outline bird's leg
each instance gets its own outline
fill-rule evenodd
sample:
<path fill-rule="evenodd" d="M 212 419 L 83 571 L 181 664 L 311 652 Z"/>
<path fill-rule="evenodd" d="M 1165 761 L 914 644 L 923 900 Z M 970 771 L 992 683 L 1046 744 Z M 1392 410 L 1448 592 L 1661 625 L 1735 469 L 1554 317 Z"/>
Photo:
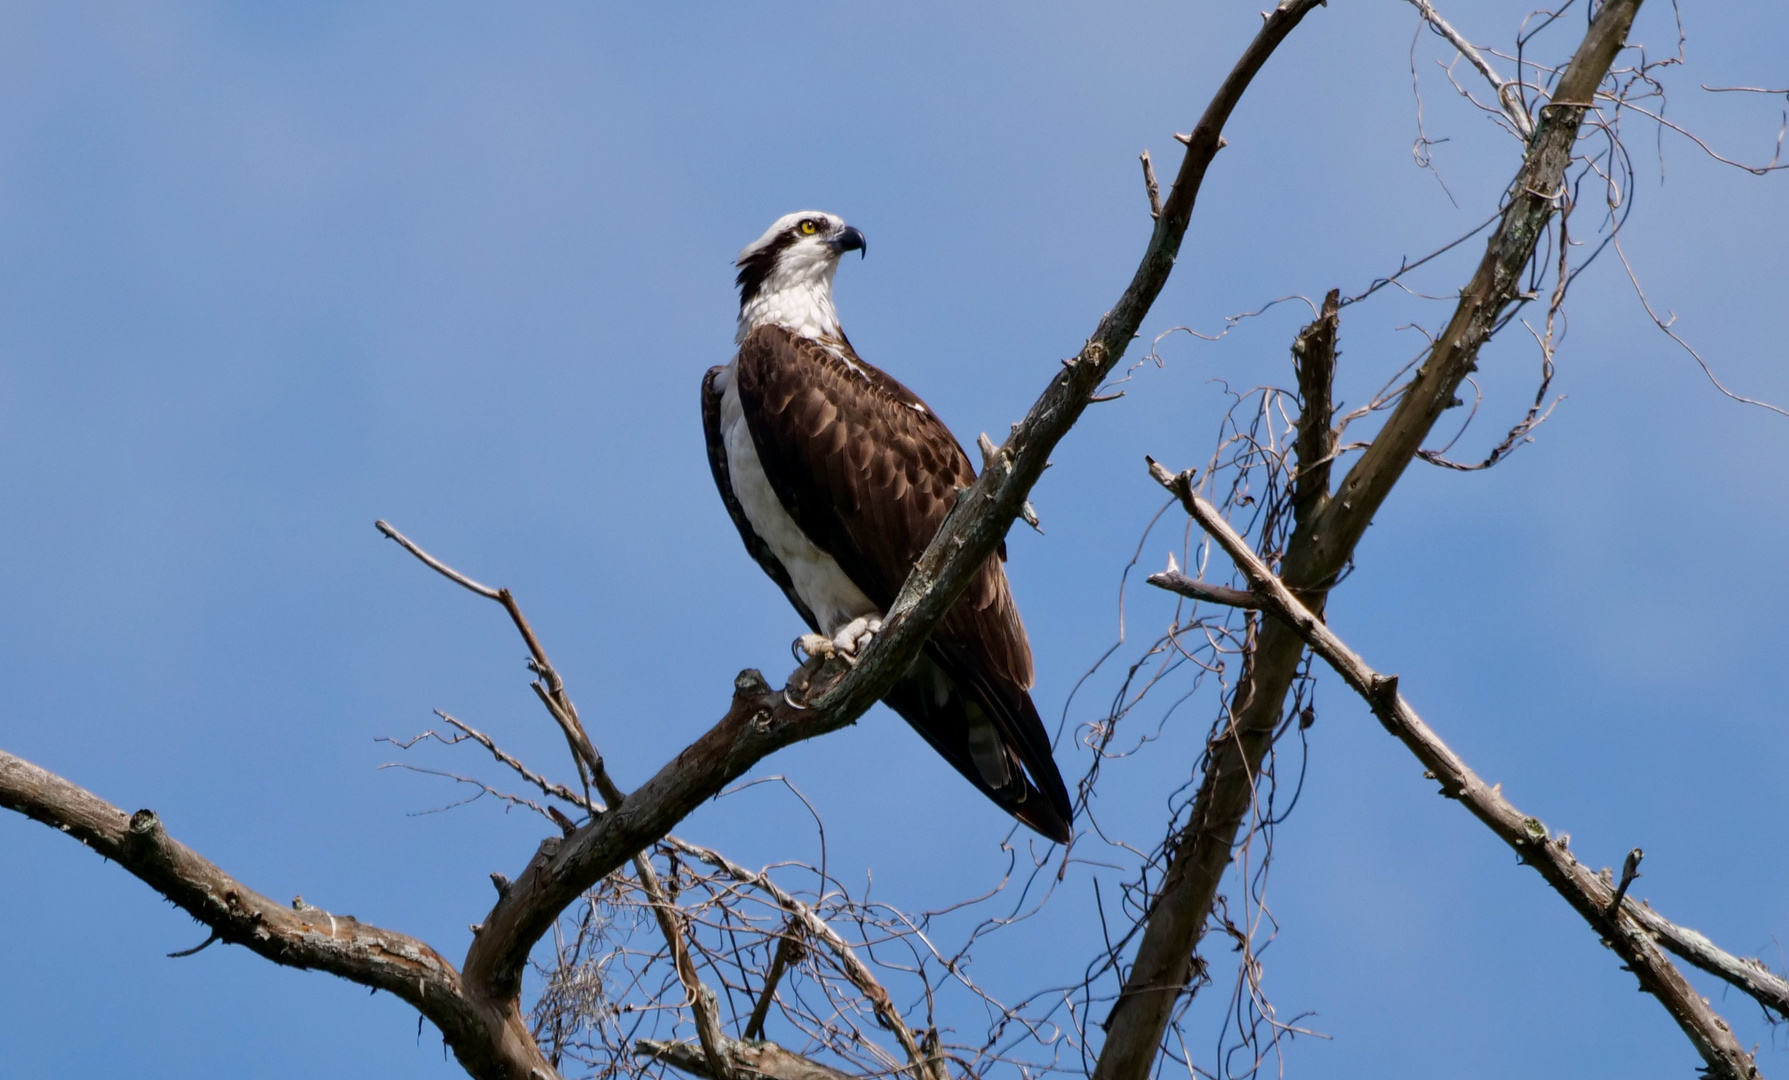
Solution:
<path fill-rule="evenodd" d="M 882 627 L 882 619 L 877 615 L 869 615 L 854 619 L 841 628 L 833 637 L 831 642 L 836 652 L 842 656 L 850 663 L 854 664 L 856 657 Z"/>

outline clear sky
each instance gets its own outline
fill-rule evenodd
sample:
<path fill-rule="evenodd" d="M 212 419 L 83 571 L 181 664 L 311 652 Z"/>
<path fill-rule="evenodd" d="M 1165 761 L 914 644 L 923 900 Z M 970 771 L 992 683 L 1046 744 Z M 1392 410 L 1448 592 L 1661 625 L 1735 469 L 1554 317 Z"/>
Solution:
<path fill-rule="evenodd" d="M 430 576 L 372 529 L 382 516 L 472 574 L 520 595 L 624 787 L 644 778 L 718 717 L 739 667 L 783 675 L 799 619 L 745 556 L 708 478 L 696 405 L 700 376 L 732 350 L 732 254 L 785 211 L 817 206 L 862 228 L 871 250 L 839 272 L 841 318 L 862 354 L 916 388 L 968 443 L 1017 419 L 1126 283 L 1150 228 L 1135 155 L 1147 146 L 1166 170 L 1210 90 L 1260 22 L 1254 5 L 1189 4 L 656 6 L 399 4 L 6 4 L 0 26 L 0 744 L 127 808 L 154 807 L 174 833 L 268 896 L 293 896 L 427 939 L 456 961 L 492 897 L 487 873 L 518 871 L 543 827 L 488 802 L 415 817 L 458 796 L 444 780 L 376 768 L 443 707 L 561 775 L 564 753 L 526 688 L 520 648 L 497 609 Z M 1579 279 L 1554 390 L 1568 396 L 1531 444 L 1488 474 L 1414 468 L 1379 517 L 1331 608 L 1332 623 L 1481 772 L 1598 866 L 1647 850 L 1637 894 L 1731 949 L 1782 962 L 1789 929 L 1789 731 L 1783 721 L 1789 420 L 1726 400 L 1646 318 L 1618 262 L 1606 257 Z M 1265 985 L 1279 1010 L 1328 1036 L 1289 1048 L 1289 1074 L 1335 1077 L 1690 1076 L 1691 1047 L 1564 903 L 1433 785 L 1332 677 L 1324 676 L 1300 804 L 1278 831 Z M 1513 172 L 1517 145 L 1450 95 L 1431 36 L 1414 49 L 1443 186 L 1413 163 L 1412 9 L 1392 0 L 1335 0 L 1295 32 L 1238 111 L 1148 335 L 1337 286 L 1347 293 L 1478 223 Z M 131 877 L 40 825 L 0 815 L 0 1071 L 19 1076 L 451 1077 L 438 1040 L 401 1002 L 226 947 L 171 961 L 205 934 Z M 1009 569 L 1038 654 L 1040 711 L 1069 721 L 1057 758 L 1072 779 L 1088 764 L 1073 735 L 1107 704 L 1112 680 L 1067 694 L 1119 633 L 1118 577 L 1162 499 L 1141 458 L 1200 465 L 1209 454 L 1223 387 L 1292 382 L 1286 348 L 1307 309 L 1284 304 L 1211 346 L 1180 336 L 1065 441 L 1035 496 L 1045 533 L 1015 532 Z M 1789 181 L 1718 167 L 1681 137 L 1630 124 L 1637 180 L 1626 248 L 1650 295 L 1736 391 L 1789 404 L 1782 324 L 1789 246 Z M 974 893 L 997 876 L 1008 822 L 880 707 L 852 729 L 777 756 L 753 775 L 787 775 L 825 815 L 832 869 L 916 909 Z M 1686 65 L 1669 73 L 1671 114 L 1731 157 L 1768 158 L 1785 102 L 1697 86 L 1785 86 L 1789 11 L 1774 3 L 1686 4 Z M 1100 948 L 1091 890 L 1123 875 L 1080 865 L 1042 920 L 988 948 L 981 976 L 1005 989 L 1065 982 Z M 1150 847 L 1215 710 L 1206 694 L 1167 717 L 1160 741 L 1108 773 L 1100 820 Z M 805 809 L 765 786 L 705 807 L 679 830 L 754 864 L 815 855 Z M 1388 291 L 1343 313 L 1342 396 L 1355 403 L 1412 355 L 1442 308 Z M 1482 453 L 1533 397 L 1538 358 L 1516 329 L 1483 357 L 1484 408 L 1455 455 Z M 1773 1076 L 1789 1073 L 1789 1041 L 1735 993 L 1700 983 Z M 1507 46 L 1526 5 L 1452 4 L 1464 33 Z M 1173 616 L 1169 598 L 1131 590 L 1126 661 Z M 1194 1008 L 1194 1042 L 1213 1046 L 1231 958 L 1211 943 L 1218 988 Z M 1670 5 L 1653 0 L 1633 35 L 1663 56 L 1677 44 Z M 1457 289 L 1478 249 L 1471 243 L 1413 287 Z M 1151 536 L 1141 566 L 1160 568 L 1179 524 Z M 417 763 L 473 769 L 472 758 L 439 751 Z"/>

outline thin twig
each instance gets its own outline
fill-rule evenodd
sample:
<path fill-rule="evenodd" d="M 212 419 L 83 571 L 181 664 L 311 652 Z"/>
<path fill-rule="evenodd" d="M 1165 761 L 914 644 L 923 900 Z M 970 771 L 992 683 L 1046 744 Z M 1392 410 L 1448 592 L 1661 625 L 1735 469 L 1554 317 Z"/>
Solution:
<path fill-rule="evenodd" d="M 605 801 L 613 806 L 621 801 L 621 793 L 608 778 L 604 764 L 580 721 L 576 709 L 565 692 L 563 680 L 548 658 L 539 639 L 508 588 L 492 589 L 459 572 L 430 554 L 382 519 L 374 523 L 381 533 L 398 543 L 423 563 L 462 587 L 502 605 L 520 634 L 531 655 L 531 668 L 542 677 L 535 689 L 565 737 L 581 777 L 587 768 Z"/>
<path fill-rule="evenodd" d="M 1408 0 L 1419 12 L 1422 18 L 1480 72 L 1493 88 L 1503 113 L 1524 139 L 1531 138 L 1534 132 L 1533 121 L 1521 106 L 1519 87 L 1514 81 L 1502 78 L 1482 53 L 1444 19 L 1428 0 Z"/>
<path fill-rule="evenodd" d="M 183 958 L 197 954 L 221 939 L 221 933 L 213 928 L 208 937 L 198 945 L 190 948 L 165 954 L 170 958 Z"/>
<path fill-rule="evenodd" d="M 374 525 L 381 533 L 398 543 L 426 565 L 450 580 L 475 593 L 488 599 L 501 602 L 500 591 L 484 585 L 462 574 L 436 559 L 383 520 L 377 520 Z"/>
<path fill-rule="evenodd" d="M 1187 577 L 1173 567 L 1171 559 L 1170 569 L 1150 575 L 1145 580 L 1150 584 L 1195 600 L 1242 609 L 1259 609 L 1261 602 L 1251 593 L 1226 586 L 1212 584 Z"/>
<path fill-rule="evenodd" d="M 712 990 L 703 983 L 690 955 L 686 940 L 682 913 L 666 894 L 647 855 L 643 853 L 635 856 L 633 861 L 637 877 L 650 902 L 654 916 L 671 953 L 677 975 L 685 990 L 703 1052 L 712 1076 L 717 1080 L 735 1080 L 726 1040 L 719 1026 L 717 998 Z"/>
<path fill-rule="evenodd" d="M 781 888 L 764 873 L 751 871 L 715 851 L 668 836 L 666 845 L 716 867 L 736 880 L 762 890 L 799 922 L 807 935 L 827 948 L 833 955 L 848 979 L 871 1002 L 879 1022 L 894 1035 L 906 1054 L 918 1080 L 928 1075 L 927 1058 L 910 1028 L 894 1005 L 886 990 L 857 954 L 817 912 Z M 934 1080 L 949 1080 L 943 1076 L 937 1076 Z"/>
<path fill-rule="evenodd" d="M 742 1038 L 749 1041 L 761 1039 L 769 1010 L 775 998 L 777 986 L 789 964 L 798 960 L 801 951 L 796 928 L 792 922 L 780 938 L 758 999 L 742 1033 Z"/>

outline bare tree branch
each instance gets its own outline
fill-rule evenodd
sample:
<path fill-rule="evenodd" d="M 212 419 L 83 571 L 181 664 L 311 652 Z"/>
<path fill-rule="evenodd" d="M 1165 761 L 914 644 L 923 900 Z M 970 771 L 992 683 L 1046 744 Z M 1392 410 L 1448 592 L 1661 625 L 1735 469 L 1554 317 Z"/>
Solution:
<path fill-rule="evenodd" d="M 1501 77 L 1481 52 L 1443 18 L 1428 0 L 1408 0 L 1435 32 L 1448 41 L 1492 86 L 1504 115 L 1523 138 L 1531 138 L 1534 132 L 1533 122 L 1523 106 L 1519 83 Z"/>
<path fill-rule="evenodd" d="M 1673 923 L 1646 904 L 1630 903 L 1623 906 L 1624 913 L 1639 923 L 1668 949 L 1695 966 L 1725 981 L 1751 996 L 1764 1008 L 1775 1013 L 1779 1021 L 1789 1019 L 1789 980 L 1769 971 L 1760 959 L 1739 957 L 1721 949 L 1699 932 Z"/>
<path fill-rule="evenodd" d="M 1335 375 L 1340 290 L 1331 289 L 1326 295 L 1319 317 L 1300 332 L 1292 346 L 1301 404 L 1295 450 L 1299 464 L 1293 482 L 1292 502 L 1296 516 L 1304 520 L 1322 508 L 1330 490 L 1331 467 L 1338 451 L 1339 433 L 1332 427 L 1334 406 L 1331 394 Z"/>
<path fill-rule="evenodd" d="M 690 955 L 680 912 L 667 896 L 647 855 L 636 854 L 633 861 L 639 881 L 651 904 L 653 913 L 671 953 L 675 969 L 688 997 L 708 1073 L 718 1080 L 735 1080 L 728 1053 L 728 1042 L 721 1032 L 718 1015 L 718 1002 L 713 990 L 704 985 Z"/>
<path fill-rule="evenodd" d="M 772 1042 L 755 1043 L 728 1041 L 726 1050 L 744 1073 L 770 1080 L 858 1080 L 853 1077 L 786 1050 Z M 702 1048 L 685 1043 L 642 1039 L 636 1043 L 636 1051 L 642 1056 L 663 1061 L 689 1074 L 709 1080 L 724 1080 L 712 1071 Z"/>
<path fill-rule="evenodd" d="M 1621 46 L 1642 0 L 1608 0 L 1598 10 L 1537 124 L 1494 232 L 1473 278 L 1462 291 L 1452 318 L 1381 429 L 1333 495 L 1310 491 L 1283 560 L 1281 573 L 1319 616 L 1329 589 L 1351 559 L 1356 544 L 1477 359 L 1503 311 L 1519 296 L 1522 272 L 1564 193 L 1563 182 L 1580 124 Z M 1143 1080 L 1149 1073 L 1175 1006 L 1193 971 L 1193 953 L 1201 938 L 1238 831 L 1253 802 L 1259 767 L 1280 725 L 1281 710 L 1304 653 L 1304 639 L 1275 620 L 1264 624 L 1232 696 L 1227 718 L 1208 745 L 1207 767 L 1187 822 L 1169 841 L 1171 856 L 1148 910 L 1144 931 L 1121 994 L 1106 1021 L 1107 1035 L 1093 1080 Z"/>
<path fill-rule="evenodd" d="M 764 1026 L 771 1006 L 776 999 L 776 991 L 783 975 L 791 963 L 797 961 L 803 951 L 792 922 L 778 942 L 771 964 L 765 975 L 762 988 L 742 1034 L 746 1040 L 762 1039 Z"/>
<path fill-rule="evenodd" d="M 1179 497 L 1188 513 L 1221 546 L 1247 578 L 1262 607 L 1292 629 L 1364 699 L 1384 726 L 1410 749 L 1440 783 L 1443 795 L 1459 800 L 1567 900 L 1637 976 L 1642 988 L 1660 1001 L 1696 1047 L 1712 1075 L 1732 1080 L 1750 1080 L 1759 1076 L 1753 1059 L 1739 1044 L 1725 1020 L 1715 1013 L 1659 948 L 1635 911 L 1640 905 L 1622 902 L 1634 859 L 1620 889 L 1575 859 L 1568 849 L 1566 837 L 1554 837 L 1540 820 L 1521 812 L 1502 796 L 1500 786 L 1488 785 L 1425 724 L 1399 692 L 1399 678 L 1374 672 L 1275 576 L 1213 506 L 1193 491 L 1190 472 L 1174 475 L 1151 460 L 1152 474 Z"/>
<path fill-rule="evenodd" d="M 1186 597 L 1190 599 L 1243 609 L 1258 609 L 1260 604 L 1253 594 L 1245 591 L 1192 579 L 1171 566 L 1168 570 L 1149 575 L 1146 579 L 1148 583 Z"/>
<path fill-rule="evenodd" d="M 465 576 L 431 555 L 383 520 L 375 521 L 376 528 L 434 570 L 468 590 L 503 605 L 531 653 L 531 667 L 542 679 L 534 685 L 535 691 L 560 727 L 577 764 L 580 776 L 588 769 L 604 798 L 611 803 L 620 801 L 620 793 L 608 779 L 602 758 L 596 751 L 580 721 L 575 707 L 565 694 L 563 680 L 548 659 L 542 646 L 508 588 L 493 589 Z"/>
<path fill-rule="evenodd" d="M 1563 195 L 1562 182 L 1577 134 L 1598 85 L 1620 48 L 1642 0 L 1608 0 L 1598 12 L 1543 113 L 1522 165 L 1510 189 L 1503 216 L 1471 281 L 1462 291 L 1455 312 L 1392 414 L 1326 506 L 1312 553 L 1314 564 L 1337 573 L 1442 412 L 1451 407 L 1460 383 L 1475 368 L 1478 354 L 1506 307 L 1520 296 L 1521 274 Z"/>
<path fill-rule="evenodd" d="M 1159 186 L 1154 170 L 1150 152 L 1146 149 L 1140 153 L 1140 160 L 1145 182 L 1146 192 L 1150 206 L 1152 220 L 1158 218 L 1162 210 Z"/>
<path fill-rule="evenodd" d="M 561 784 L 551 781 L 527 768 L 520 760 L 503 750 L 487 735 L 442 710 L 434 710 L 438 716 L 461 731 L 467 737 L 485 747 L 497 761 L 513 770 L 522 778 L 549 796 L 579 806 L 592 813 L 600 812 L 600 806 Z"/>
<path fill-rule="evenodd" d="M 424 942 L 301 902 L 281 905 L 247 887 L 167 833 L 156 814 L 144 809 L 129 815 L 82 788 L 23 759 L 0 750 L 0 805 L 69 834 L 107 859 L 113 860 L 213 931 L 218 940 L 243 946 L 280 965 L 325 971 L 369 987 L 385 990 L 415 1006 L 439 1028 L 461 1062 L 474 1077 L 556 1078 L 520 1018 L 487 1007 L 465 994 L 460 973 Z"/>

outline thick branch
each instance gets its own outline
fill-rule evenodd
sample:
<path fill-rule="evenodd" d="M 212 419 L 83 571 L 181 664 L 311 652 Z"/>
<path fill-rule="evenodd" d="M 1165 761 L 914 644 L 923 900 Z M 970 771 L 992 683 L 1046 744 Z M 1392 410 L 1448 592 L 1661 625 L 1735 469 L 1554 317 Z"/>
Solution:
<path fill-rule="evenodd" d="M 1107 1021 L 1107 1038 L 1096 1069 L 1097 1080 L 1140 1080 L 1151 1068 L 1175 1003 L 1192 970 L 1193 951 L 1202 934 L 1237 829 L 1253 795 L 1254 777 L 1279 719 L 1281 704 L 1304 648 L 1297 638 L 1269 624 L 1245 658 L 1244 672 L 1232 700 L 1232 724 L 1214 733 L 1207 746 L 1208 771 L 1194 802 L 1191 819 L 1179 834 L 1121 994 Z M 1331 290 L 1317 319 L 1300 331 L 1292 350 L 1299 381 L 1302 408 L 1295 442 L 1298 464 L 1291 491 L 1295 525 L 1291 547 L 1307 544 L 1312 525 L 1327 505 L 1330 467 L 1336 448 L 1331 387 L 1336 359 L 1338 292 Z M 1150 583 L 1193 598 L 1243 607 L 1259 606 L 1252 594 L 1187 578 L 1173 568 L 1149 578 Z M 1315 589 L 1310 598 L 1320 609 L 1325 592 Z"/>
<path fill-rule="evenodd" d="M 1363 698 L 1384 726 L 1407 746 L 1441 784 L 1442 794 L 1459 800 L 1567 900 L 1636 975 L 1642 988 L 1660 1001 L 1696 1047 L 1712 1075 L 1733 1080 L 1749 1080 L 1759 1075 L 1751 1056 L 1743 1050 L 1724 1019 L 1714 1012 L 1661 950 L 1636 912 L 1641 906 L 1623 899 L 1610 882 L 1572 857 L 1564 838 L 1554 838 L 1540 820 L 1521 812 L 1502 796 L 1500 788 L 1488 785 L 1425 724 L 1398 691 L 1398 678 L 1374 671 L 1344 643 L 1271 572 L 1213 506 L 1192 491 L 1190 474 L 1175 476 L 1151 462 L 1153 472 L 1180 497 L 1189 514 L 1230 555 L 1267 611 L 1291 628 Z"/>
<path fill-rule="evenodd" d="M 731 707 L 718 724 L 602 817 L 578 830 L 561 845 L 546 845 L 492 910 L 467 957 L 463 976 L 475 992 L 508 1001 L 517 997 L 528 952 L 560 912 L 597 881 L 666 833 L 679 820 L 770 752 L 853 723 L 909 668 L 929 634 L 1003 539 L 1056 446 L 1089 404 L 1089 397 L 1120 359 L 1172 270 L 1206 169 L 1222 144 L 1221 129 L 1253 77 L 1281 40 L 1320 0 L 1282 0 L 1223 84 L 1190 136 L 1179 172 L 1129 287 L 1076 357 L 1066 362 L 956 508 L 914 568 L 878 634 L 854 668 L 804 668 L 797 678 L 814 677 L 817 690 L 798 703 L 770 689 L 755 670 L 740 674 Z"/>
<path fill-rule="evenodd" d="M 1509 193 L 1499 225 L 1450 322 L 1380 432 L 1332 497 L 1311 491 L 1281 564 L 1287 582 L 1320 618 L 1329 587 L 1349 561 L 1368 524 L 1467 375 L 1499 315 L 1516 298 L 1521 277 L 1555 205 L 1587 105 L 1620 48 L 1641 0 L 1607 0 L 1596 14 L 1540 120 Z M 1189 979 L 1191 964 L 1239 830 L 1254 798 L 1254 785 L 1306 646 L 1298 635 L 1275 620 L 1264 624 L 1231 698 L 1227 724 L 1210 741 L 1206 771 L 1186 825 L 1169 840 L 1170 857 L 1121 995 L 1107 1020 L 1107 1036 L 1093 1080 L 1143 1080 L 1150 1071 L 1175 1006 Z"/>
<path fill-rule="evenodd" d="M 69 834 L 107 859 L 113 860 L 213 931 L 223 942 L 241 945 L 280 965 L 325 971 L 404 999 L 438 1026 L 464 1067 L 475 1077 L 555 1077 L 518 1016 L 485 1007 L 464 993 L 460 973 L 426 943 L 297 901 L 288 907 L 253 891 L 168 834 L 155 813 L 145 809 L 129 815 L 78 786 L 23 759 L 0 750 L 0 805 Z"/>

